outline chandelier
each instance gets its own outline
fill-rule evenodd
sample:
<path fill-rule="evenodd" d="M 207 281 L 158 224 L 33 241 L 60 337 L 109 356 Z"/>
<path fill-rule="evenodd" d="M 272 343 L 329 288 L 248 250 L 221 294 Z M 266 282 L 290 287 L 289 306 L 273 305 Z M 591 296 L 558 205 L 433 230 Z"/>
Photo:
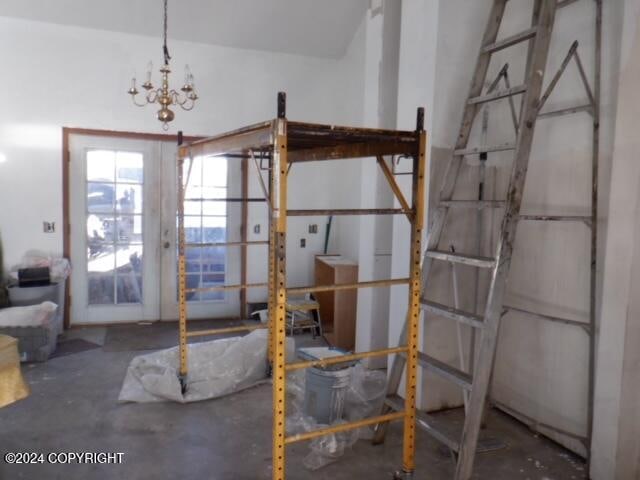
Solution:
<path fill-rule="evenodd" d="M 130 88 L 128 92 L 131 96 L 133 102 L 136 106 L 143 107 L 147 105 L 156 103 L 160 105 L 160 109 L 157 113 L 157 119 L 163 122 L 163 129 L 168 131 L 168 123 L 174 119 L 175 114 L 169 107 L 176 105 L 187 111 L 192 110 L 198 97 L 195 90 L 193 73 L 192 75 L 188 65 L 185 64 L 184 83 L 179 92 L 169 88 L 169 75 L 171 72 L 169 62 L 171 58 L 167 46 L 167 20 L 168 0 L 164 0 L 164 16 L 163 47 L 164 65 L 160 68 L 161 78 L 161 87 L 156 89 L 153 85 L 151 79 L 153 66 L 151 61 L 148 63 L 145 82 L 140 86 L 145 90 L 143 102 L 139 104 L 136 96 L 140 93 L 137 88 L 135 75 L 132 79 Z"/>

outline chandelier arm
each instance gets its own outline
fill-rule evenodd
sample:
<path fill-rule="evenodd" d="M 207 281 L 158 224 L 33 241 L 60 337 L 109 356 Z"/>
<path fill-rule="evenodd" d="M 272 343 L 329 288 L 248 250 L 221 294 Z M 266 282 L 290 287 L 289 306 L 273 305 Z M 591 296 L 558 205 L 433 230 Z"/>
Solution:
<path fill-rule="evenodd" d="M 148 92 L 146 97 L 147 103 L 156 103 L 158 97 L 160 93 L 160 89 L 159 89 Z"/>
<path fill-rule="evenodd" d="M 146 103 L 139 103 L 137 102 L 135 97 L 132 96 L 132 100 L 135 106 L 140 107 L 144 107 L 148 104 Z"/>
<path fill-rule="evenodd" d="M 188 102 L 189 98 L 185 95 L 184 96 L 180 93 L 174 90 L 172 90 L 172 94 L 174 95 L 175 103 L 181 106 L 182 106 Z"/>
<path fill-rule="evenodd" d="M 192 100 L 189 106 L 185 106 L 187 102 L 186 101 L 180 104 L 179 104 L 182 109 L 186 111 L 188 111 L 192 110 L 195 106 L 195 101 Z"/>
<path fill-rule="evenodd" d="M 195 100 L 186 94 L 182 95 L 174 90 L 172 92 L 177 95 L 175 103 L 180 106 L 183 110 L 188 111 L 192 110 L 195 106 Z"/>

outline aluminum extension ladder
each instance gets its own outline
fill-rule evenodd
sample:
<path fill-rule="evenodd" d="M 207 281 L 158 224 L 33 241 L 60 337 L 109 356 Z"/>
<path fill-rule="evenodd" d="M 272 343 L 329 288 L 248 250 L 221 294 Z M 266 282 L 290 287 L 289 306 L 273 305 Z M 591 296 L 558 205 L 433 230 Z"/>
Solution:
<path fill-rule="evenodd" d="M 475 328 L 480 334 L 479 351 L 472 376 L 421 352 L 417 353 L 419 365 L 453 382 L 468 392 L 468 407 L 461 439 L 457 441 L 437 429 L 426 414 L 417 417 L 418 426 L 451 449 L 456 458 L 455 480 L 467 480 L 471 477 L 476 449 L 492 373 L 507 277 L 509 270 L 534 132 L 541 102 L 543 81 L 558 0 L 534 0 L 531 28 L 497 42 L 497 37 L 508 0 L 494 0 L 484 34 L 453 155 L 449 162 L 439 194 L 439 203 L 434 212 L 427 236 L 427 248 L 422 261 L 423 286 L 428 289 L 428 277 L 432 261 L 442 261 L 491 270 L 491 277 L 484 315 L 480 315 L 432 302 L 422 301 L 422 310 Z M 514 150 L 514 161 L 505 201 L 457 201 L 452 199 L 457 179 L 464 156 L 505 150 Z M 479 209 L 501 207 L 504 211 L 494 258 L 452 252 L 445 249 L 438 249 L 446 218 L 461 209 Z M 511 98 L 523 94 L 516 144 L 469 147 L 468 142 L 473 124 L 483 104 L 505 98 Z M 483 93 L 490 61 L 494 53 L 525 41 L 529 42 L 524 84 L 497 90 L 495 84 Z M 383 408 L 385 412 L 402 409 L 403 401 L 397 394 L 406 357 L 395 355 L 387 386 L 387 398 Z M 383 442 L 387 424 L 378 424 L 373 442 Z M 399 340 L 402 345 L 406 341 L 407 327 L 406 321 Z M 398 478 L 404 478 L 402 474 L 396 474 Z"/>

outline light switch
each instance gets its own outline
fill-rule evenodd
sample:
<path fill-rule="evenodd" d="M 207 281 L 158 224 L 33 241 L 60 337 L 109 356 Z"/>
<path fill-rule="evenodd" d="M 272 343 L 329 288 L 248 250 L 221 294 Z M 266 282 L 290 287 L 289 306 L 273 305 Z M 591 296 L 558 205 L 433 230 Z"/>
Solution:
<path fill-rule="evenodd" d="M 259 234 L 260 232 L 260 224 L 256 224 L 253 229 L 254 233 L 255 234 Z"/>
<path fill-rule="evenodd" d="M 55 231 L 55 222 L 51 222 L 43 221 L 43 232 L 46 233 L 54 233 Z"/>

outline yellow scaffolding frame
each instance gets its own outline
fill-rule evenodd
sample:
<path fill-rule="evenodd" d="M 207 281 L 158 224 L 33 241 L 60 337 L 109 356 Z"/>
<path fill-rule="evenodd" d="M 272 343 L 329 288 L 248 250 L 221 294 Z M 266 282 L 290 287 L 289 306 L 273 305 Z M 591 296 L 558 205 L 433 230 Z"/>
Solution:
<path fill-rule="evenodd" d="M 287 121 L 286 116 L 286 96 L 281 91 L 278 95 L 278 115 L 276 119 L 184 145 L 179 133 L 178 173 L 179 293 L 180 379 L 185 389 L 187 371 L 187 341 L 189 337 L 246 331 L 268 327 L 268 356 L 273 382 L 273 480 L 285 480 L 285 447 L 289 444 L 325 435 L 401 419 L 404 423 L 402 476 L 411 477 L 415 468 L 416 397 L 421 286 L 420 264 L 424 214 L 426 133 L 424 129 L 424 110 L 419 108 L 416 131 L 403 131 L 341 127 Z M 268 282 L 193 289 L 186 289 L 184 211 L 184 161 L 196 155 L 252 159 L 257 169 L 270 216 L 269 229 Z M 366 281 L 348 284 L 288 288 L 286 280 L 286 248 L 287 216 L 325 215 L 405 215 L 411 224 L 409 278 Z M 286 331 L 285 324 L 287 295 L 323 291 L 383 287 L 403 284 L 409 285 L 407 345 L 398 347 L 348 354 L 328 359 L 287 363 L 285 348 Z M 308 432 L 287 436 L 285 431 L 286 413 L 286 373 L 290 371 L 400 353 L 406 357 L 406 386 L 404 410 Z M 287 174 L 294 163 L 364 157 L 375 157 L 401 208 L 392 209 L 289 210 L 287 200 Z M 268 325 L 229 327 L 187 332 L 186 293 L 193 291 L 208 291 L 268 287 Z M 396 155 L 413 158 L 411 204 L 407 201 L 383 157 Z M 260 159 L 268 159 L 268 183 L 264 184 L 255 152 L 260 153 Z M 236 242 L 227 244 L 251 245 L 265 242 Z"/>

